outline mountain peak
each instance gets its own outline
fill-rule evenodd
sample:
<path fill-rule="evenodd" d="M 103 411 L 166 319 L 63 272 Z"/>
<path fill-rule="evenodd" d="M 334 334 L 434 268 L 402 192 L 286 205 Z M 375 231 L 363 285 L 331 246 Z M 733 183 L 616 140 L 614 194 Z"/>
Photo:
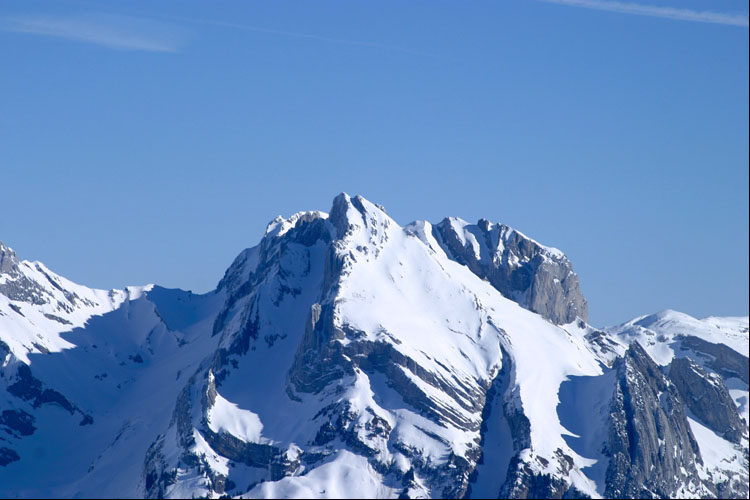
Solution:
<path fill-rule="evenodd" d="M 319 219 L 327 219 L 329 214 L 319 211 L 302 211 L 294 214 L 287 219 L 280 215 L 268 223 L 265 233 L 265 236 L 270 237 L 278 237 L 282 236 L 290 230 L 294 228 L 299 224 L 310 222 Z"/>
<path fill-rule="evenodd" d="M 9 274 L 14 275 L 18 273 L 19 262 L 15 251 L 0 241 L 0 274 Z"/>
<path fill-rule="evenodd" d="M 352 235 L 359 228 L 370 228 L 371 233 L 379 232 L 379 227 L 389 227 L 393 222 L 382 206 L 371 202 L 360 195 L 352 197 L 346 193 L 342 192 L 334 198 L 329 219 L 337 231 L 337 238 L 342 239 L 348 235 Z"/>

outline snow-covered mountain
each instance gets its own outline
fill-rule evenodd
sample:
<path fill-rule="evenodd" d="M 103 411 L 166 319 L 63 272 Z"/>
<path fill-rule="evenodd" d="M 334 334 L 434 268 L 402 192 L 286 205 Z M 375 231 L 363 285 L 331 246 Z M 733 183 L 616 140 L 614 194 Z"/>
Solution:
<path fill-rule="evenodd" d="M 695 318 L 669 311 L 601 330 L 587 324 L 587 306 L 571 264 L 560 250 L 541 245 L 510 227 L 481 220 L 475 225 L 452 217 L 434 225 L 421 220 L 401 228 L 382 208 L 360 197 L 336 196 L 329 213 L 304 212 L 271 221 L 259 244 L 240 253 L 214 291 L 203 296 L 151 285 L 111 291 L 93 290 L 70 282 L 38 263 L 20 262 L 12 250 L 0 244 L 0 497 L 465 497 L 748 497 L 748 318 Z"/>

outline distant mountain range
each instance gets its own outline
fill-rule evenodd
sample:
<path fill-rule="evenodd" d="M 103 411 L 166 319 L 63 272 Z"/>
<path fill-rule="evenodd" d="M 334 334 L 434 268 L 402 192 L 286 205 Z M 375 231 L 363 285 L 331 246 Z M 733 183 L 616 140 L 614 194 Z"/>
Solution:
<path fill-rule="evenodd" d="M 38 262 L 20 261 L 12 249 L 0 243 L 0 497 L 252 497 L 553 498 L 748 497 L 748 317 L 698 319 L 670 310 L 599 330 L 587 323 L 588 307 L 571 264 L 561 251 L 540 244 L 511 227 L 482 220 L 474 224 L 450 217 L 435 225 L 420 220 L 401 228 L 380 205 L 340 193 L 329 212 L 304 212 L 271 221 L 259 244 L 240 253 L 213 292 L 202 295 L 152 285 L 105 291 L 74 284 Z"/>

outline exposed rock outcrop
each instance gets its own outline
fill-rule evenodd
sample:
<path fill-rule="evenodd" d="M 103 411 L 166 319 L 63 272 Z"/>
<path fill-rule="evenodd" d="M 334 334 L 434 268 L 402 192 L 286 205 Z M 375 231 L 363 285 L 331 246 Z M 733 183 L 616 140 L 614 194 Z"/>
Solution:
<path fill-rule="evenodd" d="M 487 280 L 506 297 L 558 324 L 567 324 L 579 318 L 588 321 L 588 305 L 580 290 L 579 280 L 567 258 L 558 250 L 543 246 L 519 232 L 503 224 L 493 224 L 482 218 L 475 226 L 458 219 L 447 218 L 432 227 L 436 237 L 450 258 L 469 267 L 478 276 Z"/>
<path fill-rule="evenodd" d="M 706 341 L 698 337 L 689 335 L 687 336 L 678 336 L 675 338 L 681 340 L 681 347 L 684 351 L 690 349 L 702 356 L 706 358 L 706 366 L 720 374 L 724 379 L 735 377 L 740 379 L 746 384 L 750 383 L 749 375 L 750 369 L 750 360 L 748 356 L 744 356 L 725 345 Z"/>
<path fill-rule="evenodd" d="M 740 444 L 745 427 L 738 413 L 737 408 L 720 376 L 709 373 L 689 358 L 674 358 L 669 367 L 669 378 L 677 388 L 690 411 L 708 427 L 729 441 Z"/>
<path fill-rule="evenodd" d="M 4 276 L 6 280 L 0 281 L 0 294 L 4 295 L 11 300 L 39 305 L 47 303 L 48 299 L 44 290 L 35 282 L 24 275 L 19 268 L 20 264 L 15 251 L 0 242 L 0 276 Z"/>
<path fill-rule="evenodd" d="M 606 473 L 606 485 L 605 496 L 612 498 L 634 498 L 671 497 L 683 484 L 692 485 L 695 490 L 701 483 L 695 463 L 702 463 L 698 445 L 687 421 L 685 408 L 677 389 L 664 375 L 638 342 L 633 342 L 623 357 L 615 362 L 617 381 L 611 407 L 611 416 L 608 441 L 606 445 L 610 460 Z"/>

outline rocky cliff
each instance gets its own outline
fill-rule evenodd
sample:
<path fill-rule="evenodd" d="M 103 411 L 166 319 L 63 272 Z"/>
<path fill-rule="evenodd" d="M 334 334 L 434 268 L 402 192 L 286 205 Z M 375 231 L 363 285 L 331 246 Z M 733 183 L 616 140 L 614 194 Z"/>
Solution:
<path fill-rule="evenodd" d="M 449 257 L 466 266 L 481 278 L 487 280 L 505 296 L 557 324 L 571 323 L 578 318 L 588 321 L 588 304 L 581 292 L 578 276 L 574 272 L 571 264 L 560 250 L 541 245 L 518 231 L 501 223 L 493 224 L 483 218 L 476 224 L 469 224 L 459 219 L 447 218 L 434 227 L 434 233 Z"/>

